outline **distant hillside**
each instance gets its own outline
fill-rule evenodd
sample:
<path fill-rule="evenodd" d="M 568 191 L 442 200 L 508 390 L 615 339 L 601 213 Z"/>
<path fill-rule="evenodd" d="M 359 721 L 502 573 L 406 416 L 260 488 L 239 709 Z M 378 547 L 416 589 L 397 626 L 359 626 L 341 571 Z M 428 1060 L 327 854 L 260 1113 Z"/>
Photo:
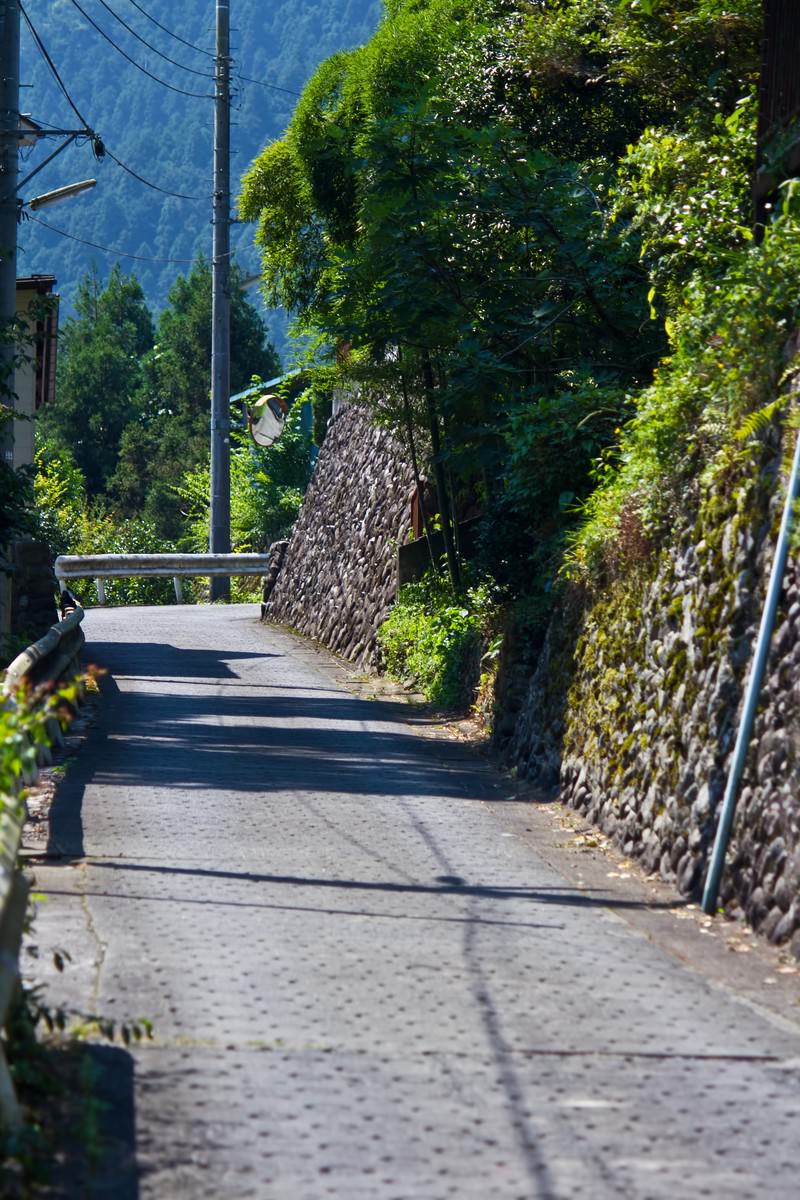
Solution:
<path fill-rule="evenodd" d="M 41 219 L 78 238 L 127 251 L 143 260 L 118 256 L 125 271 L 135 271 L 154 310 L 162 307 L 172 281 L 198 252 L 210 253 L 210 206 L 213 103 L 211 99 L 215 0 L 37 0 L 26 0 L 25 8 L 79 111 L 116 157 L 141 176 L 167 190 L 198 198 L 193 201 L 166 195 L 138 182 L 109 158 L 97 163 L 89 144 L 72 145 L 22 191 L 25 198 L 85 177 L 97 177 L 96 190 L 41 213 Z M 232 188 L 263 145 L 281 134 L 292 111 L 296 96 L 242 80 L 243 76 L 298 93 L 318 62 L 336 51 L 366 41 L 381 18 L 381 0 L 231 0 L 232 46 L 237 84 L 233 132 Z M 105 278 L 117 257 L 27 222 L 20 229 L 19 273 L 53 272 L 62 295 L 68 304 L 77 282 L 94 260 Z M 72 129 L 78 120 L 58 87 L 23 20 L 22 108 L 43 124 Z M 259 269 L 250 227 L 233 227 L 233 241 L 239 263 L 255 272 Z M 181 95 L 155 82 L 129 63 L 87 21 L 77 5 L 133 60 L 171 85 L 202 96 Z M 193 74 L 167 62 L 127 31 L 114 14 L 164 55 L 202 74 Z M 38 151 L 28 151 L 23 174 L 57 144 L 48 139 Z M 266 318 L 277 342 L 282 342 L 282 315 L 272 314 Z M 190 49 L 169 32 L 208 53 Z"/>

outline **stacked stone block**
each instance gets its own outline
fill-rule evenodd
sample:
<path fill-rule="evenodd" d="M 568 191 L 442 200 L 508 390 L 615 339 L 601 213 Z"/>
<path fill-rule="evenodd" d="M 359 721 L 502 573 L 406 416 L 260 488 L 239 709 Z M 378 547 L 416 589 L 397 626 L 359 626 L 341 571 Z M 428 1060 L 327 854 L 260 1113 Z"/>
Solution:
<path fill-rule="evenodd" d="M 389 432 L 370 423 L 368 409 L 357 403 L 341 408 L 331 420 L 301 512 L 287 546 L 280 571 L 270 591 L 265 607 L 268 618 L 292 627 L 359 665 L 375 666 L 379 660 L 377 630 L 389 612 L 397 590 L 397 544 L 407 535 L 413 475 L 406 451 Z"/>
<path fill-rule="evenodd" d="M 776 480 L 779 458 L 766 468 L 705 497 L 695 523 L 678 530 L 651 570 L 650 564 L 629 572 L 586 603 L 576 637 L 561 611 L 554 619 L 520 713 L 508 757 L 519 773 L 544 785 L 560 786 L 562 799 L 580 811 L 651 871 L 675 883 L 683 894 L 697 896 L 703 882 L 738 725 L 742 697 L 767 584 L 783 498 Z M 790 559 L 758 715 L 738 803 L 734 832 L 721 888 L 721 901 L 732 911 L 743 911 L 754 928 L 776 942 L 791 939 L 800 957 L 800 565 L 796 553 Z"/>

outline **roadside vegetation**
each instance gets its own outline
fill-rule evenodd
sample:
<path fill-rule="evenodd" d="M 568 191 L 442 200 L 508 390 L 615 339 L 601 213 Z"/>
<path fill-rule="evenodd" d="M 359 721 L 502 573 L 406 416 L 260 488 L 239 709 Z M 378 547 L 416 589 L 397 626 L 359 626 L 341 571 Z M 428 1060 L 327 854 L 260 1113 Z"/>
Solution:
<path fill-rule="evenodd" d="M 307 85 L 283 138 L 267 147 L 244 178 L 240 214 L 258 223 L 267 298 L 292 310 L 318 372 L 360 389 L 379 421 L 389 423 L 416 453 L 432 493 L 430 521 L 441 531 L 446 551 L 437 576 L 405 588 L 381 635 L 388 666 L 441 700 L 470 695 L 497 663 L 497 628 L 520 628 L 529 647 L 542 638 L 554 600 L 567 586 L 583 595 L 651 559 L 668 533 L 698 505 L 699 480 L 749 456 L 759 461 L 758 430 L 781 418 L 785 344 L 798 323 L 800 192 L 793 181 L 778 186 L 762 224 L 754 228 L 751 196 L 762 7 L 758 0 L 390 0 L 384 22 L 365 47 L 327 59 Z M 465 572 L 454 531 L 463 513 L 480 511 L 479 549 Z M 778 185 L 791 131 L 760 151 Z"/>
<path fill-rule="evenodd" d="M 303 346 L 317 443 L 322 440 L 334 386 L 357 387 L 378 420 L 393 427 L 418 463 L 431 526 L 440 532 L 445 551 L 430 580 L 404 594 L 382 638 L 390 666 L 437 695 L 409 638 L 425 637 L 451 665 L 433 678 L 461 676 L 460 695 L 474 690 L 499 627 L 515 627 L 534 646 L 565 584 L 587 593 L 653 557 L 665 536 L 698 505 L 699 480 L 759 454 L 760 432 L 793 417 L 779 394 L 786 341 L 796 328 L 800 192 L 783 168 L 792 130 L 758 151 L 777 188 L 759 227 L 751 210 L 762 4 L 752 0 L 388 0 L 384 20 L 365 46 L 327 58 L 306 85 L 283 136 L 261 153 L 244 176 L 239 214 L 256 225 L 268 302 L 290 311 Z M 155 327 L 137 281 L 116 267 L 107 282 L 88 274 L 63 337 L 58 401 L 41 416 L 36 488 L 43 529 L 55 551 L 203 549 L 206 541 L 209 267 L 200 259 L 175 285 Z M 290 528 L 309 475 L 308 444 L 294 420 L 278 447 L 263 452 L 233 433 L 233 517 L 235 549 L 261 549 Z M 280 370 L 262 325 L 241 288 L 234 286 L 233 391 Z M 136 581 L 112 586 L 129 601 L 168 599 L 168 582 Z M 459 549 L 458 522 L 478 512 L 480 531 L 467 570 Z M 481 633 L 477 655 L 459 632 L 464 621 Z M 3 520 L 18 523 L 13 490 Z"/>
<path fill-rule="evenodd" d="M 34 497 L 38 531 L 55 554 L 205 551 L 208 545 L 209 449 L 208 421 L 211 350 L 211 274 L 209 264 L 199 258 L 187 275 L 174 281 L 168 304 L 155 325 L 136 278 L 115 267 L 104 284 L 93 269 L 79 286 L 75 315 L 65 323 L 60 347 L 57 397 L 38 418 Z M 270 449 L 257 448 L 241 426 L 242 410 L 232 411 L 232 542 L 234 551 L 262 551 L 291 528 L 310 474 L 310 438 L 301 431 L 297 406 L 280 443 Z M 281 366 L 257 312 L 244 295 L 241 275 L 233 268 L 231 385 L 233 394 L 279 374 Z M 106 593 L 109 603 L 170 603 L 172 581 L 155 579 L 109 580 Z M 77 588 L 84 603 L 95 603 L 94 581 L 85 581 Z M 200 584 L 187 584 L 186 599 L 199 595 Z"/>
<path fill-rule="evenodd" d="M 72 1011 L 49 1004 L 43 988 L 29 980 L 28 968 L 46 955 L 36 936 L 36 907 L 48 899 L 35 891 L 29 893 L 24 944 L 18 956 L 23 979 L 13 991 L 3 1030 L 3 1050 L 22 1118 L 16 1128 L 0 1128 L 0 1195 L 6 1200 L 27 1200 L 36 1195 L 49 1195 L 55 1166 L 73 1194 L 88 1195 L 94 1191 L 91 1181 L 99 1156 L 107 1106 L 97 1094 L 98 1058 L 124 1055 L 124 1047 L 153 1035 L 148 1019 L 123 1020 Z M 14 832 L 26 818 L 26 788 L 36 779 L 38 756 L 43 749 L 61 758 L 52 738 L 54 720 L 66 731 L 86 690 L 97 690 L 91 671 L 84 679 L 36 689 L 21 687 L 11 699 L 0 705 L 0 852 L 6 877 L 22 868 L 10 858 L 16 839 Z M 9 980 L 14 953 L 8 892 L 3 897 L 4 962 L 2 968 L 5 983 Z M 70 960 L 68 948 L 47 948 L 56 969 L 62 971 Z M 63 773 L 67 764 L 61 763 L 50 771 Z"/>

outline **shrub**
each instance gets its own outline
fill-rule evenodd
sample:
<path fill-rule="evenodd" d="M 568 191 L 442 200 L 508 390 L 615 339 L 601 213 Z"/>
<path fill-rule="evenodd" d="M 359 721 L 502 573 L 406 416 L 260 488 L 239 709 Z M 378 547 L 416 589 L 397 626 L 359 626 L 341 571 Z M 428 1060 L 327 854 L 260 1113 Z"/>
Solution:
<path fill-rule="evenodd" d="M 597 487 L 583 507 L 583 524 L 570 539 L 566 571 L 575 578 L 609 564 L 609 556 L 622 566 L 626 557 L 622 543 L 626 532 L 635 526 L 652 545 L 694 506 L 699 481 L 725 465 L 730 455 L 760 453 L 756 441 L 736 436 L 749 416 L 775 401 L 787 366 L 783 350 L 800 321 L 797 285 L 800 221 L 792 188 L 785 188 L 783 208 L 767 229 L 760 245 L 750 242 L 725 254 L 724 273 L 716 277 L 710 268 L 696 271 L 682 292 L 682 301 L 669 325 L 673 351 L 657 370 L 652 385 L 637 396 L 635 416 L 618 432 L 619 440 L 596 467 Z"/>
<path fill-rule="evenodd" d="M 491 629 L 496 610 L 489 585 L 482 583 L 459 594 L 454 593 L 444 578 L 429 571 L 421 580 L 404 586 L 391 613 L 379 630 L 379 639 L 388 672 L 395 677 L 418 687 L 430 702 L 446 708 L 461 708 L 471 701 L 478 683 L 481 648 Z"/>
<path fill-rule="evenodd" d="M 69 451 L 45 445 L 37 448 L 36 461 L 35 495 L 40 535 L 48 544 L 53 554 L 174 553 L 179 547 L 160 536 L 153 521 L 140 515 L 122 518 L 110 511 L 103 500 L 88 502 L 84 477 Z M 148 604 L 168 604 L 174 601 L 173 583 L 169 578 L 133 578 L 106 581 L 106 603 L 125 605 Z M 98 603 L 94 579 L 76 582 L 74 589 L 85 606 Z M 191 582 L 186 580 L 184 591 L 185 598 L 190 601 L 194 595 Z"/>

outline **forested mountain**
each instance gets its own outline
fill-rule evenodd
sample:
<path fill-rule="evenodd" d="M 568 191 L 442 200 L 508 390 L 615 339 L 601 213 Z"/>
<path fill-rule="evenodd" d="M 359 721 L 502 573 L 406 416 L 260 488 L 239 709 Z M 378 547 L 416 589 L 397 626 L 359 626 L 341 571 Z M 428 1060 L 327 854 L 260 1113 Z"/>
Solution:
<path fill-rule="evenodd" d="M 54 273 L 67 303 L 93 260 L 102 276 L 107 276 L 117 256 L 125 270 L 136 272 L 150 306 L 159 310 L 176 275 L 187 271 L 195 254 L 209 254 L 213 92 L 214 0 L 32 0 L 24 8 L 80 114 L 118 160 L 158 187 L 193 198 L 166 195 L 136 180 L 109 157 L 97 162 L 88 141 L 69 147 L 22 191 L 25 199 L 73 181 L 96 176 L 97 189 L 40 214 L 40 220 L 81 239 L 125 251 L 136 258 L 106 253 L 27 221 L 20 230 L 19 273 Z M 232 137 L 232 184 L 235 195 L 240 175 L 265 144 L 283 132 L 302 86 L 320 60 L 341 48 L 353 46 L 367 39 L 381 17 L 381 0 L 231 0 L 235 98 Z M 42 124 L 75 129 L 77 118 L 22 20 L 22 107 Z M 249 226 L 233 226 L 233 245 L 245 272 L 258 270 Z M 48 139 L 36 150 L 27 150 L 24 175 L 56 145 Z M 94 22 L 129 58 L 183 94 L 151 79 L 119 53 L 89 22 Z M 173 65 L 142 43 L 134 34 L 186 69 Z M 280 320 L 267 320 L 280 341 Z"/>

